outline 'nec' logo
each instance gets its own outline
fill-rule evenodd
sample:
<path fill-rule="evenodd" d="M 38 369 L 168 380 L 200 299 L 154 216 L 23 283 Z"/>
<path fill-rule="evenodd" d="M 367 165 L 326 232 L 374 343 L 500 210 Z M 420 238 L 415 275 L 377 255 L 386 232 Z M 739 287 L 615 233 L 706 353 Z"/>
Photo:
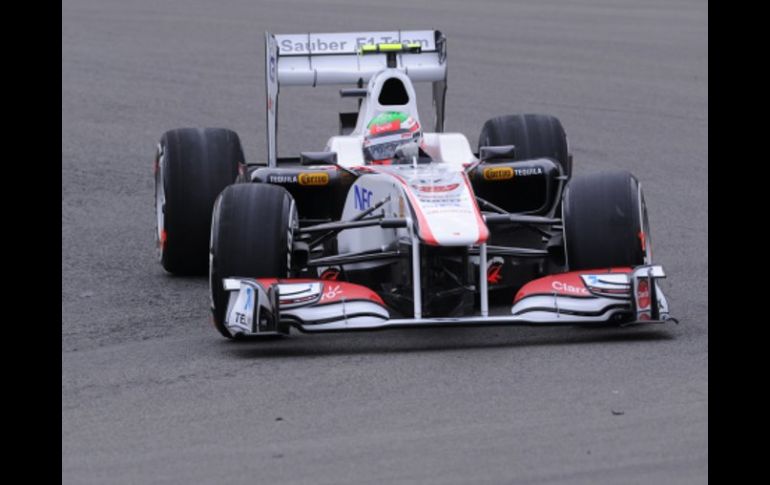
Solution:
<path fill-rule="evenodd" d="M 354 194 L 355 198 L 354 202 L 355 208 L 359 210 L 363 210 L 368 209 L 371 205 L 371 200 L 373 192 L 357 185 L 354 188 Z"/>

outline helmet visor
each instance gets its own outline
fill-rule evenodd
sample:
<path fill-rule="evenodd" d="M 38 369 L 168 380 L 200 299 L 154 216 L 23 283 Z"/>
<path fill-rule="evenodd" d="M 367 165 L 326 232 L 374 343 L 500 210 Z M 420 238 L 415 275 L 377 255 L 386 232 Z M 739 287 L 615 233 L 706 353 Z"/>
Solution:
<path fill-rule="evenodd" d="M 412 132 L 408 130 L 401 130 L 395 134 L 391 133 L 384 135 L 375 136 L 365 140 L 363 149 L 365 157 L 369 160 L 382 160 L 394 158 L 397 150 L 400 146 L 411 141 L 420 139 L 420 131 Z"/>
<path fill-rule="evenodd" d="M 374 144 L 364 148 L 364 153 L 367 159 L 372 160 L 380 160 L 389 159 L 394 158 L 397 148 L 405 142 L 405 140 L 398 140 L 389 142 Z"/>

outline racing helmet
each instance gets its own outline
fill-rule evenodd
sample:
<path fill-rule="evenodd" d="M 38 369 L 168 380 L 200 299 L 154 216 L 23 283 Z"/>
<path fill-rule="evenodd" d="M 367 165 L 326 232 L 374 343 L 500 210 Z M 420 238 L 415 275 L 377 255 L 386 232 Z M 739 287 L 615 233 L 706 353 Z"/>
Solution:
<path fill-rule="evenodd" d="M 381 113 L 373 118 L 367 126 L 364 137 L 363 146 L 364 157 L 367 164 L 388 164 L 392 162 L 398 148 L 406 143 L 415 142 L 422 145 L 422 132 L 419 122 L 407 113 L 395 111 Z"/>

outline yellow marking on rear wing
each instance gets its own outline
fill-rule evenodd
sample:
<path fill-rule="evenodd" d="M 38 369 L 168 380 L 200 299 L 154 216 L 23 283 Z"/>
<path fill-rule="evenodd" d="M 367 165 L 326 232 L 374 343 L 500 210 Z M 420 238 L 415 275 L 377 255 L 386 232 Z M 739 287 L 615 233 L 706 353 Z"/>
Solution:
<path fill-rule="evenodd" d="M 394 53 L 399 52 L 416 53 L 420 53 L 422 49 L 422 45 L 419 43 L 380 43 L 376 44 L 366 44 L 359 47 L 359 54 L 384 53 Z"/>

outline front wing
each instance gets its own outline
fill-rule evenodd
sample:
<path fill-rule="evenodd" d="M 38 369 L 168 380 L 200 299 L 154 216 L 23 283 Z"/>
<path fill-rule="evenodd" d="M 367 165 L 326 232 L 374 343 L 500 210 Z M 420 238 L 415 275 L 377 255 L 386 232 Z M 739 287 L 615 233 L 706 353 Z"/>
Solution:
<path fill-rule="evenodd" d="M 635 268 L 614 268 L 606 270 L 569 272 L 540 278 L 525 285 L 516 295 L 509 315 L 491 316 L 481 314 L 454 318 L 391 318 L 391 313 L 377 294 L 366 287 L 346 282 L 311 279 L 269 279 L 225 278 L 224 287 L 230 293 L 225 324 L 233 336 L 277 335 L 288 334 L 291 327 L 306 333 L 360 331 L 412 327 L 489 326 L 499 325 L 540 326 L 569 325 L 629 325 L 663 323 L 676 320 L 669 315 L 668 303 L 658 283 L 665 275 L 661 266 L 640 266 Z"/>

